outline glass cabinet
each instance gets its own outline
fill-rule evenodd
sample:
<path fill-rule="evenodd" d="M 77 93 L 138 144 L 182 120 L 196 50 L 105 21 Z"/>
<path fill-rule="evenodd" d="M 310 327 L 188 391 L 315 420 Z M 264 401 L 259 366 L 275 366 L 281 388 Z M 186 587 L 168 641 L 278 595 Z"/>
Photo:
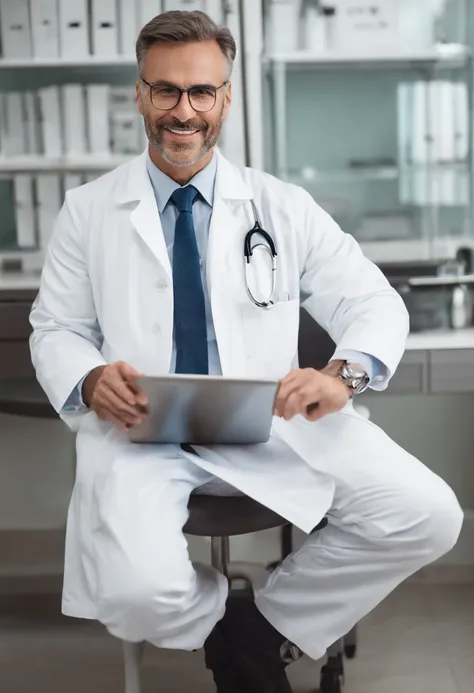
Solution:
<path fill-rule="evenodd" d="M 266 167 L 279 177 L 304 186 L 338 223 L 361 243 L 367 255 L 380 264 L 399 262 L 436 263 L 457 259 L 460 252 L 474 257 L 473 190 L 472 58 L 469 43 L 468 2 L 381 0 L 369 4 L 379 7 L 385 34 L 378 40 L 357 37 L 357 26 L 338 26 L 329 8 L 341 9 L 342 4 L 364 11 L 364 0 L 304 1 L 300 4 L 297 31 L 286 50 L 279 50 L 271 25 L 275 20 L 271 0 L 265 4 L 267 116 Z M 389 32 L 392 19 L 399 33 Z"/>

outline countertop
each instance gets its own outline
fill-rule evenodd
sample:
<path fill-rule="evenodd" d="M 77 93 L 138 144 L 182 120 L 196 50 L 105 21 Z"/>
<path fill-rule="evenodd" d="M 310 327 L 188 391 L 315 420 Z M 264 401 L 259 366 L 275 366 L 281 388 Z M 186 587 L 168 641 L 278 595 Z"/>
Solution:
<path fill-rule="evenodd" d="M 462 330 L 442 331 L 439 330 L 416 333 L 409 334 L 407 345 L 407 351 L 426 350 L 459 349 L 474 349 L 474 327 Z M 4 273 L 0 272 L 0 291 L 14 291 L 18 290 L 27 291 L 37 291 L 39 287 L 40 272 L 12 272 Z"/>

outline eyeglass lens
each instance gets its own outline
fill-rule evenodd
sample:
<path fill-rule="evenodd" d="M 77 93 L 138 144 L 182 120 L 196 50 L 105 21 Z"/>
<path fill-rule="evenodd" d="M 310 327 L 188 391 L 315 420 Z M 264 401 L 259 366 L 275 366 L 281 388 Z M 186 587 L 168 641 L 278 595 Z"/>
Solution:
<path fill-rule="evenodd" d="M 175 87 L 170 86 L 156 85 L 151 90 L 151 97 L 153 105 L 158 109 L 163 110 L 170 110 L 176 107 L 180 99 L 180 91 Z M 203 112 L 211 110 L 214 107 L 216 99 L 216 92 L 214 88 L 203 86 L 197 86 L 192 88 L 187 92 L 189 98 L 190 104 L 193 109 L 198 112 Z"/>

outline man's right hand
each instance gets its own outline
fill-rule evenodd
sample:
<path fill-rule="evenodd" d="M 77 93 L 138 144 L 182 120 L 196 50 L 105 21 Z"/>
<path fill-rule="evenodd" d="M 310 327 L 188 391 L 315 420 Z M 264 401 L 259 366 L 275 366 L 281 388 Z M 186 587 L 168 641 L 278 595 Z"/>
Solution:
<path fill-rule="evenodd" d="M 109 365 L 97 367 L 89 373 L 83 384 L 82 391 L 83 400 L 86 405 L 93 409 L 100 419 L 111 422 L 124 431 L 142 422 L 146 418 L 148 401 L 146 395 L 136 386 L 136 377 L 140 374 L 131 366 L 123 362 L 117 362 Z"/>

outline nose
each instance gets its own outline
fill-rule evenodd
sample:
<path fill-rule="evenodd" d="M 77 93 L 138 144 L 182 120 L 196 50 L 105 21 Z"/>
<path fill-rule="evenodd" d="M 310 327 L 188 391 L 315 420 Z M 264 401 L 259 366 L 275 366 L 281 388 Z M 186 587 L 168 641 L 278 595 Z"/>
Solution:
<path fill-rule="evenodd" d="M 191 107 L 187 93 L 183 93 L 179 102 L 173 110 L 172 112 L 174 116 L 182 122 L 185 122 L 196 116 L 196 113 L 192 107 Z"/>

